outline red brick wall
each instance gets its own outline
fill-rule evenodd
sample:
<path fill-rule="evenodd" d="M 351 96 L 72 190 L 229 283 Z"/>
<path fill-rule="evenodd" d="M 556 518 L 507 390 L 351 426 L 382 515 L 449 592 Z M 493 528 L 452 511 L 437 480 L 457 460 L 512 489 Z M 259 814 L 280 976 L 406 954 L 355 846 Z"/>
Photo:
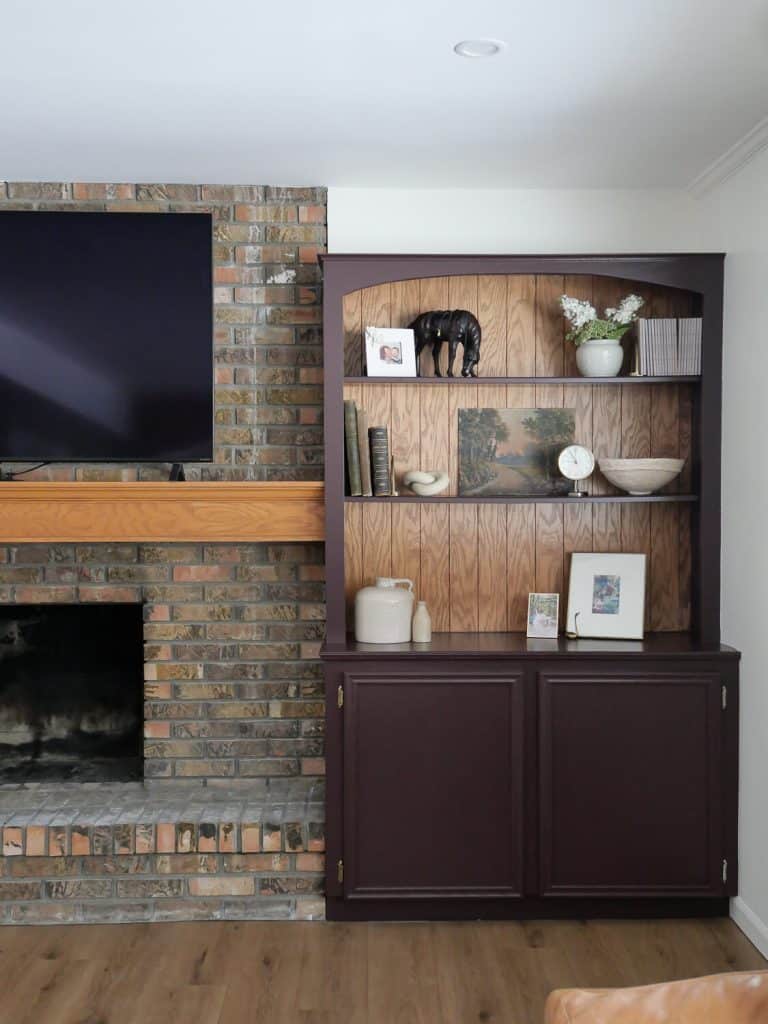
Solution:
<path fill-rule="evenodd" d="M 102 544 L 0 546 L 0 602 L 143 601 L 145 608 L 145 776 L 150 787 L 168 787 L 169 797 L 179 785 L 263 792 L 287 779 L 317 795 L 323 773 L 323 707 L 318 650 L 325 626 L 321 544 L 166 545 Z M 325 244 L 325 189 L 262 186 L 0 183 L 0 209 L 59 209 L 212 212 L 215 279 L 215 463 L 186 467 L 190 479 L 300 480 L 322 478 L 320 282 L 316 256 Z M 78 856 L 68 830 L 58 856 L 30 856 L 28 846 L 9 837 L 7 855 L 0 858 L 0 923 L 222 917 L 314 917 L 322 915 L 322 840 L 297 845 L 286 826 L 278 844 L 249 846 L 243 822 L 238 822 L 235 855 L 208 851 L 174 856 L 115 854 Z M 167 465 L 84 465 L 46 467 L 27 479 L 158 479 L 167 476 Z"/>

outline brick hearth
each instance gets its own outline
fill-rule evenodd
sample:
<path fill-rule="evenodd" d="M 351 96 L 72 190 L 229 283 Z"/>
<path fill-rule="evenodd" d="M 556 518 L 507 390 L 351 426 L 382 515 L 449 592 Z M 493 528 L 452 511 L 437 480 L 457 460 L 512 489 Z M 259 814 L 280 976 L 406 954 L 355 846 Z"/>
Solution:
<path fill-rule="evenodd" d="M 323 915 L 321 872 L 324 847 L 324 810 L 322 784 L 317 780 L 271 779 L 251 782 L 245 794 L 243 787 L 216 790 L 169 787 L 148 790 L 140 784 L 63 786 L 37 785 L 0 787 L 3 865 L 0 875 L 0 920 L 6 923 L 146 919 L 277 917 L 317 918 Z"/>

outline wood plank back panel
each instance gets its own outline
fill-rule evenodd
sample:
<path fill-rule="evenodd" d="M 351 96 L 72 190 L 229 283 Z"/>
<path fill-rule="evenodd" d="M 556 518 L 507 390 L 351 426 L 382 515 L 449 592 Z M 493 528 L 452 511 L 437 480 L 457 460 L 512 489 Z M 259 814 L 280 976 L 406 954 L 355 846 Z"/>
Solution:
<path fill-rule="evenodd" d="M 431 617 L 433 630 L 443 632 L 450 631 L 449 553 L 450 543 L 449 505 L 432 503 L 421 505 L 421 591 L 416 598 L 426 600 Z"/>
<path fill-rule="evenodd" d="M 535 505 L 508 505 L 507 510 L 507 587 L 508 631 L 526 631 L 528 594 L 536 589 L 536 528 Z"/>
<path fill-rule="evenodd" d="M 390 286 L 390 326 L 396 328 L 405 328 L 412 322 L 419 313 L 421 308 L 420 289 L 420 284 L 418 280 L 392 282 Z"/>
<path fill-rule="evenodd" d="M 420 444 L 420 458 L 419 469 L 449 472 L 452 465 L 458 465 L 454 455 L 453 460 L 450 453 L 452 437 L 451 424 L 451 388 L 436 386 L 423 388 L 421 397 L 419 421 L 412 420 L 414 427 L 418 424 Z M 449 487 L 449 493 L 456 493 L 455 476 Z"/>
<path fill-rule="evenodd" d="M 564 277 L 564 293 L 573 298 L 585 300 L 594 303 L 594 279 L 587 275 L 573 275 Z M 578 370 L 576 360 L 576 349 L 572 342 L 568 341 L 565 336 L 569 327 L 566 324 L 563 336 L 563 359 L 565 376 L 578 376 Z"/>
<path fill-rule="evenodd" d="M 502 632 L 507 630 L 508 608 L 508 599 L 506 581 L 507 529 L 507 509 L 501 504 L 484 504 L 478 506 L 478 527 L 477 550 L 478 574 L 478 630 L 484 632 Z"/>
<path fill-rule="evenodd" d="M 458 481 L 459 459 L 458 441 L 459 431 L 459 409 L 478 408 L 478 389 L 474 387 L 467 387 L 459 384 L 448 386 L 449 406 L 449 425 L 448 438 L 449 464 L 448 468 L 450 479 L 449 494 L 454 495 L 458 494 Z M 429 466 L 425 463 L 425 468 L 443 468 L 439 466 Z"/>
<path fill-rule="evenodd" d="M 539 275 L 536 280 L 536 341 L 535 376 L 562 376 L 564 368 L 563 349 L 563 341 L 565 330 L 565 323 L 559 304 L 559 297 L 563 294 L 564 278 L 559 275 Z"/>
<path fill-rule="evenodd" d="M 416 594 L 421 593 L 421 505 L 416 503 L 393 504 L 391 510 L 391 568 L 394 577 L 412 579 Z"/>
<path fill-rule="evenodd" d="M 414 384 L 391 385 L 390 450 L 395 466 L 396 485 L 399 491 L 403 491 L 402 476 L 407 470 L 422 467 L 420 442 L 421 402 L 422 388 Z M 414 423 L 419 425 L 419 429 L 414 429 Z M 366 403 L 362 401 L 362 407 L 366 409 Z"/>
<path fill-rule="evenodd" d="M 347 621 L 351 629 L 354 621 L 354 601 L 356 593 L 363 585 L 363 504 L 346 504 L 344 509 L 345 543 L 344 561 L 345 579 L 345 602 L 347 614 Z"/>
<path fill-rule="evenodd" d="M 343 324 L 344 361 L 345 373 L 348 376 L 360 375 L 363 371 L 362 296 L 362 291 L 358 290 L 344 295 L 342 312 Z"/>
<path fill-rule="evenodd" d="M 363 332 L 367 326 L 391 327 L 391 284 L 383 284 L 362 290 L 361 294 L 362 324 Z"/>
<path fill-rule="evenodd" d="M 507 294 L 506 317 L 507 321 L 506 376 L 534 376 L 536 372 L 535 365 L 536 286 L 536 277 L 531 275 L 515 275 L 507 277 Z M 483 366 L 484 353 L 481 344 L 481 358 L 479 367 Z"/>
<path fill-rule="evenodd" d="M 505 376 L 507 372 L 507 278 L 503 275 L 487 275 L 478 277 L 478 306 L 477 315 L 482 327 L 481 363 L 479 365 L 480 376 Z"/>
<path fill-rule="evenodd" d="M 449 564 L 450 610 L 450 632 L 478 632 L 479 557 L 478 546 L 478 504 L 455 504 L 449 506 L 450 541 Z"/>
<path fill-rule="evenodd" d="M 445 310 L 449 308 L 449 278 L 442 277 L 440 278 L 425 278 L 420 281 L 420 312 L 426 312 L 432 310 Z M 431 351 L 424 350 L 421 360 L 421 372 L 423 376 L 434 376 L 434 365 Z M 441 372 L 445 375 L 447 364 L 447 351 L 444 345 L 439 355 Z"/>
<path fill-rule="evenodd" d="M 644 552 L 648 557 L 647 626 L 657 630 L 689 629 L 691 582 L 691 509 L 675 505 L 498 506 L 474 504 L 453 508 L 433 504 L 391 506 L 391 514 L 348 515 L 347 526 L 353 578 L 369 580 L 386 564 L 392 572 L 413 578 L 430 607 L 435 631 L 524 630 L 529 590 L 557 588 L 565 612 L 570 555 L 577 550 Z M 434 388 L 414 383 L 393 384 L 345 385 L 344 394 L 368 410 L 370 424 L 388 426 L 398 482 L 408 467 L 449 471 L 449 495 L 458 491 L 458 409 L 563 407 L 575 410 L 576 440 L 601 456 L 641 457 L 674 455 L 692 459 L 694 390 L 690 385 L 469 385 L 459 382 Z M 648 315 L 686 316 L 693 312 L 691 295 L 621 280 L 584 276 L 482 275 L 392 282 L 345 296 L 344 311 L 346 365 L 351 365 L 349 345 L 360 347 L 364 324 L 406 326 L 421 310 L 465 307 L 479 317 L 483 331 L 480 377 L 575 374 L 574 348 L 567 340 L 558 300 L 562 292 L 595 302 L 600 313 L 632 290 L 645 296 Z M 612 494 L 617 492 L 597 471 L 586 487 L 591 494 Z M 689 491 L 693 477 L 689 465 L 671 490 Z M 431 352 L 424 355 L 425 375 L 433 374 Z"/>
<path fill-rule="evenodd" d="M 390 577 L 392 573 L 392 541 L 391 504 L 372 502 L 362 505 L 363 514 L 362 519 L 362 581 L 364 586 L 372 585 L 379 576 Z"/>

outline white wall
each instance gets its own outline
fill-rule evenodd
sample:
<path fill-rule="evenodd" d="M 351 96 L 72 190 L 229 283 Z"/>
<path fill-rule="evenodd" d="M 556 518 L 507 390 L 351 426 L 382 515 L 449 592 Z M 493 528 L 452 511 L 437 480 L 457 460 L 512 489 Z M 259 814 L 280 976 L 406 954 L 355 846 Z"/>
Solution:
<path fill-rule="evenodd" d="M 740 895 L 731 908 L 734 918 L 764 954 L 768 955 L 768 690 L 768 473 L 763 462 L 767 444 L 764 412 L 768 377 L 768 149 L 720 187 L 707 204 L 727 254 L 725 292 L 723 515 L 723 638 L 743 652 L 741 677 L 740 840 Z"/>
<path fill-rule="evenodd" d="M 701 251 L 715 248 L 708 219 L 702 215 L 702 203 L 681 190 L 512 190 L 474 189 L 427 190 L 384 188 L 331 188 L 328 193 L 329 252 L 567 253 Z"/>

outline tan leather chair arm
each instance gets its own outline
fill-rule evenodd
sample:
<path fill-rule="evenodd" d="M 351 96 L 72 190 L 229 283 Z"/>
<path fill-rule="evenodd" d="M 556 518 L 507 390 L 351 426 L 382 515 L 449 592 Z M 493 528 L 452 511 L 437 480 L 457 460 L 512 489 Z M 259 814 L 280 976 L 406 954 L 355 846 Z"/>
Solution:
<path fill-rule="evenodd" d="M 553 991 L 548 998 L 545 1009 L 545 1024 L 768 1024 L 768 971 L 730 973 L 640 987 L 604 990 L 566 989 Z"/>

